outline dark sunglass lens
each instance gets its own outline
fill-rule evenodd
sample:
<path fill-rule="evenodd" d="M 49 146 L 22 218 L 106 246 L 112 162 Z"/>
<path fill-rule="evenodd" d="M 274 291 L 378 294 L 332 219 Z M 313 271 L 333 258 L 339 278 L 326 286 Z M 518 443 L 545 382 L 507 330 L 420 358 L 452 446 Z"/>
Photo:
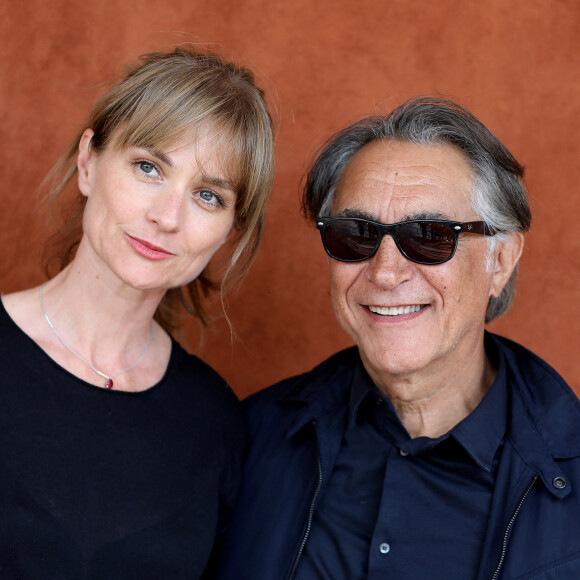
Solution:
<path fill-rule="evenodd" d="M 446 261 L 452 255 L 455 243 L 455 236 L 452 228 L 448 225 L 435 222 L 423 221 L 418 221 L 399 226 L 398 235 L 401 247 L 409 259 L 420 262 L 431 263 L 435 264 Z"/>
<path fill-rule="evenodd" d="M 352 261 L 360 260 L 369 257 L 375 250 L 379 236 L 378 229 L 371 224 L 354 219 L 342 219 L 327 223 L 324 231 L 326 247 L 331 255 L 339 260 Z"/>

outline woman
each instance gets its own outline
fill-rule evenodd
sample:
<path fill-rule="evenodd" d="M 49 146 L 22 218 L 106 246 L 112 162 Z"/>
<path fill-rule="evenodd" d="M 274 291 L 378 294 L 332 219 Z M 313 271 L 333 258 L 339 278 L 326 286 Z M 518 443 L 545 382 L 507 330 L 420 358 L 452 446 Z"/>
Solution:
<path fill-rule="evenodd" d="M 64 267 L 43 286 L 3 296 L 0 311 L 0 365 L 3 375 L 0 397 L 0 577 L 31 579 L 154 579 L 199 578 L 208 568 L 215 537 L 222 531 L 237 490 L 243 442 L 242 422 L 237 400 L 219 376 L 197 358 L 186 354 L 167 332 L 175 326 L 179 302 L 204 322 L 203 299 L 214 286 L 207 274 L 208 262 L 223 243 L 232 243 L 226 277 L 247 267 L 257 248 L 273 172 L 273 133 L 262 91 L 254 85 L 252 74 L 212 55 L 183 47 L 167 54 L 150 54 L 94 106 L 87 125 L 56 170 L 52 196 L 57 198 L 76 175 L 79 207 L 53 242 Z"/>

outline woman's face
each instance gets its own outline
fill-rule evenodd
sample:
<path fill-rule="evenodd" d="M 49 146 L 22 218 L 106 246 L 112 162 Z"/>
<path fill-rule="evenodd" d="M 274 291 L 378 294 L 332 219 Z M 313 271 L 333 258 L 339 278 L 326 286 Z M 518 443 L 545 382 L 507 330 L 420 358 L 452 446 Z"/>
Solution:
<path fill-rule="evenodd" d="M 145 149 L 131 146 L 120 150 L 113 143 L 99 153 L 90 148 L 91 130 L 87 128 L 81 140 L 78 161 L 80 191 L 87 199 L 83 222 L 84 233 L 76 259 L 86 259 L 92 261 L 98 272 L 110 273 L 133 288 L 147 290 L 165 290 L 185 285 L 197 277 L 227 238 L 234 222 L 236 194 L 215 148 L 209 132 L 200 132 L 195 139 L 183 139 L 164 149 Z"/>

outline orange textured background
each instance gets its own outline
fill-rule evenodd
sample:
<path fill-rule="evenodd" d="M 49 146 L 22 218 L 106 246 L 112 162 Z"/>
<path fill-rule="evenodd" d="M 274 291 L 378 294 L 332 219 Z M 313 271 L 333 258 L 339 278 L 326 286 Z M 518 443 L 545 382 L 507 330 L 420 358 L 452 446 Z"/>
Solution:
<path fill-rule="evenodd" d="M 240 338 L 232 344 L 225 321 L 219 321 L 200 348 L 194 323 L 185 330 L 190 347 L 222 373 L 242 397 L 288 375 L 300 373 L 351 342 L 335 322 L 329 301 L 326 260 L 316 231 L 299 215 L 299 185 L 309 158 L 326 136 L 367 113 L 386 112 L 413 95 L 436 92 L 459 101 L 479 116 L 526 166 L 534 218 L 521 268 L 516 306 L 508 316 L 492 325 L 491 329 L 525 344 L 553 365 L 580 395 L 580 355 L 577 350 L 580 309 L 577 286 L 580 278 L 580 35 L 580 3 L 576 0 L 277 0 L 50 0 L 0 0 L 0 105 L 1 167 L 0 290 L 6 292 L 37 284 L 44 278 L 38 263 L 43 231 L 32 195 L 41 179 L 83 123 L 89 108 L 106 82 L 117 77 L 125 63 L 151 50 L 169 50 L 177 43 L 192 42 L 217 48 L 223 55 L 254 68 L 275 112 L 278 130 L 276 185 L 262 252 L 243 287 L 229 297 L 229 313 Z"/>

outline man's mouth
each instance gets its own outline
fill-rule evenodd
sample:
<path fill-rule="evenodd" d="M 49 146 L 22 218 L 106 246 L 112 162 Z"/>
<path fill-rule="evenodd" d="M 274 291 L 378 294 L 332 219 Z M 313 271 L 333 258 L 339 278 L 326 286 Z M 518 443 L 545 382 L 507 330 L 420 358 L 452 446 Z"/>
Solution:
<path fill-rule="evenodd" d="M 390 307 L 368 306 L 368 309 L 372 312 L 384 316 L 398 316 L 411 313 L 417 312 L 426 305 L 405 305 L 407 306 Z"/>

